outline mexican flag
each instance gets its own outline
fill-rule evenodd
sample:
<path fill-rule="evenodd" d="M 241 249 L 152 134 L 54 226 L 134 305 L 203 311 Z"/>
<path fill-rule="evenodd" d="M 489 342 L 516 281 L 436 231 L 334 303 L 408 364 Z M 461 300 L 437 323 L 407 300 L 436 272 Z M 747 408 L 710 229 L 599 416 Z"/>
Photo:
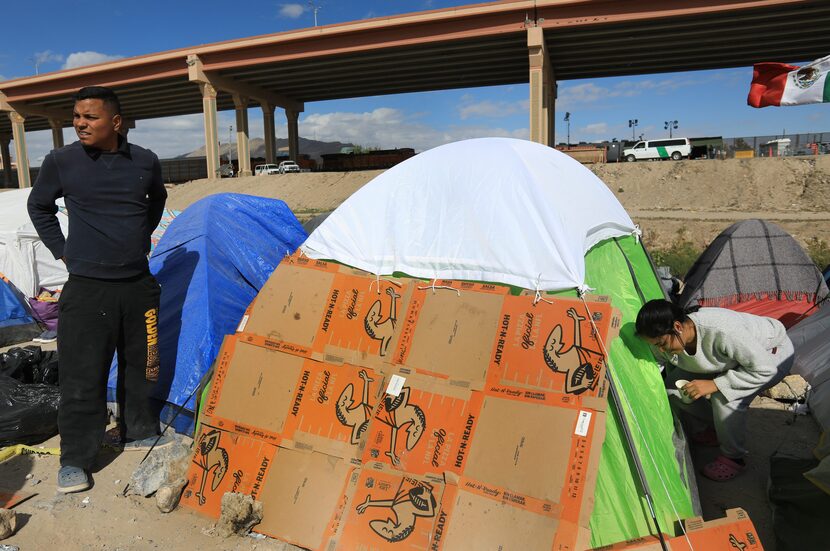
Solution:
<path fill-rule="evenodd" d="M 753 77 L 747 102 L 750 106 L 758 108 L 769 106 L 785 106 L 815 103 L 830 102 L 830 79 L 827 75 L 830 71 L 830 55 L 802 67 L 779 63 L 759 63 L 754 65 Z"/>

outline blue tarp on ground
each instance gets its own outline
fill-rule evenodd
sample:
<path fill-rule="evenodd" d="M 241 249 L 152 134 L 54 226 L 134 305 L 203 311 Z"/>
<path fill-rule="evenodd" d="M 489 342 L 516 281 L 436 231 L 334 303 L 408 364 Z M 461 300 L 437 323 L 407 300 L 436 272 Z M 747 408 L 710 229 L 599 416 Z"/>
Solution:
<path fill-rule="evenodd" d="M 162 369 L 155 396 L 169 403 L 162 413 L 162 422 L 167 421 L 177 407 L 187 400 L 186 409 L 173 426 L 180 432 L 190 432 L 193 427 L 194 400 L 189 398 L 216 357 L 224 335 L 234 333 L 245 310 L 283 257 L 297 248 L 308 236 L 284 201 L 239 194 L 217 194 L 205 198 L 193 204 L 173 220 L 156 247 L 150 260 L 150 269 L 162 287 L 159 324 L 159 349 Z M 110 399 L 115 397 L 116 369 L 114 364 L 109 381 Z"/>

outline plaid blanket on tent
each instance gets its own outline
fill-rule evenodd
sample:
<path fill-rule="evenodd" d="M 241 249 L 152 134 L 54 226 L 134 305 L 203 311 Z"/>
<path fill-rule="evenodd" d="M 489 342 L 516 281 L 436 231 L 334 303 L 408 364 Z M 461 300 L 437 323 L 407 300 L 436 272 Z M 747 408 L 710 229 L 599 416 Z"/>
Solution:
<path fill-rule="evenodd" d="M 821 273 L 807 254 L 794 238 L 776 224 L 762 220 L 754 219 L 735 223 L 720 234 L 701 255 L 684 278 L 685 287 L 676 300 L 683 308 L 693 305 L 727 307 L 746 301 L 771 299 L 778 300 L 816 302 L 828 295 L 828 288 Z"/>

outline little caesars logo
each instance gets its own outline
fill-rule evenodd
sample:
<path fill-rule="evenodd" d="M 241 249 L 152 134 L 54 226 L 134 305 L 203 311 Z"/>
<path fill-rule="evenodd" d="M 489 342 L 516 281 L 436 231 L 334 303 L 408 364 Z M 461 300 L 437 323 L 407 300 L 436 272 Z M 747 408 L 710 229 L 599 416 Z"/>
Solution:
<path fill-rule="evenodd" d="M 154 308 L 145 312 L 145 320 L 147 340 L 147 362 L 145 376 L 148 381 L 157 381 L 159 374 L 158 334 L 158 309 Z"/>

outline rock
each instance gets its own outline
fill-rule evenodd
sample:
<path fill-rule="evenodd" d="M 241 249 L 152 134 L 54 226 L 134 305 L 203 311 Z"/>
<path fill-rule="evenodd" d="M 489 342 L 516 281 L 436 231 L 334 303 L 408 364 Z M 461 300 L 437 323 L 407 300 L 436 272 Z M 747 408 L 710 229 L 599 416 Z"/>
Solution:
<path fill-rule="evenodd" d="M 805 397 L 808 385 L 806 381 L 799 375 L 794 374 L 787 376 L 780 382 L 776 385 L 761 394 L 773 399 L 791 402 Z"/>
<path fill-rule="evenodd" d="M 16 515 L 14 511 L 7 509 L 0 509 L 0 540 L 8 538 L 14 534 L 16 527 Z"/>
<path fill-rule="evenodd" d="M 0 551 L 19 551 L 19 547 L 12 545 L 4 544 L 0 544 Z"/>
<path fill-rule="evenodd" d="M 191 450 L 177 439 L 175 443 L 169 446 L 152 451 L 145 461 L 135 470 L 130 479 L 130 493 L 147 497 L 156 492 L 164 483 L 184 476 L 191 453 Z"/>
<path fill-rule="evenodd" d="M 30 473 L 25 476 L 26 481 L 27 480 L 29 480 L 33 478 L 33 474 Z"/>
<path fill-rule="evenodd" d="M 156 502 L 157 506 L 162 513 L 168 513 L 174 510 L 178 504 L 184 488 L 187 483 L 186 478 L 180 477 L 174 481 L 165 483 L 156 491 Z"/>
<path fill-rule="evenodd" d="M 261 522 L 263 508 L 261 502 L 254 501 L 251 496 L 238 493 L 227 492 L 223 496 L 221 502 L 221 512 L 219 521 L 217 525 L 217 534 L 223 537 L 229 537 L 235 534 L 242 536 L 247 535 L 253 526 Z"/>

